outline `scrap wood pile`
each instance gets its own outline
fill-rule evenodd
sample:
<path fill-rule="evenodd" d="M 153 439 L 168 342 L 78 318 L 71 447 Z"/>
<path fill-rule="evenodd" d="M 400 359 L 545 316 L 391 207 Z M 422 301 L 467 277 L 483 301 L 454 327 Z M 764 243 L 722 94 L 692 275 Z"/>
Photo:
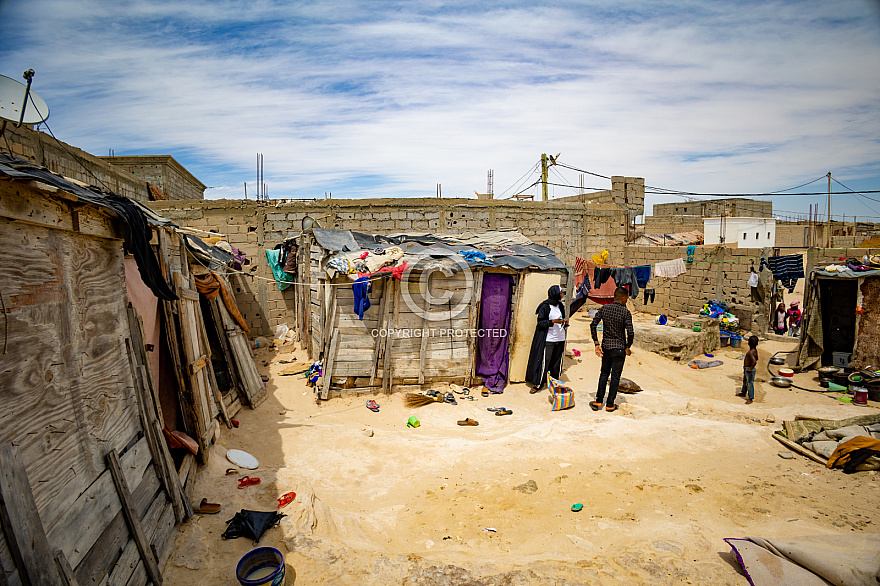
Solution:
<path fill-rule="evenodd" d="M 830 468 L 841 467 L 848 474 L 859 471 L 880 469 L 880 414 L 871 414 L 840 420 L 827 420 L 798 416 L 792 421 L 783 422 L 784 429 L 773 433 L 774 438 L 793 450 Z"/>

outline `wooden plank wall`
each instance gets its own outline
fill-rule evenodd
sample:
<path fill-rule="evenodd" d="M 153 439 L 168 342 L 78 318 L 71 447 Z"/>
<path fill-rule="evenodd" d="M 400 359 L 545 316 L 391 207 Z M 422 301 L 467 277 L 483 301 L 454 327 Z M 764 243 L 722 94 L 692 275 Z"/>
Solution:
<path fill-rule="evenodd" d="M 13 444 L 19 453 L 40 521 L 52 551 L 60 550 L 69 563 L 80 585 L 102 583 L 127 584 L 138 571 L 139 558 L 127 556 L 131 542 L 105 456 L 110 451 L 118 452 L 145 533 L 160 553 L 160 568 L 170 556 L 176 524 L 173 508 L 159 482 L 139 417 L 137 393 L 125 343 L 129 335 L 122 243 L 110 216 L 91 206 L 77 204 L 72 196 L 45 192 L 19 183 L 4 182 L 0 184 L 0 246 L 15 257 L 15 262 L 0 263 L 0 292 L 5 308 L 0 336 L 0 444 Z M 4 534 L 0 538 L 0 583 L 22 584 Z"/>
<path fill-rule="evenodd" d="M 425 292 L 421 289 L 418 273 L 409 281 L 395 281 L 394 286 L 386 279 L 374 280 L 369 298 L 372 305 L 361 321 L 354 310 L 354 295 L 345 277 L 338 277 L 343 286 L 333 286 L 332 293 L 335 298 L 335 316 L 327 322 L 337 334 L 338 341 L 332 354 L 331 385 L 343 395 L 357 390 L 340 387 L 373 387 L 381 380 L 387 392 L 392 385 L 426 384 L 439 381 L 464 382 L 470 378 L 473 350 L 467 335 L 448 333 L 439 330 L 468 330 L 473 322 L 469 304 L 459 315 L 450 315 L 464 297 L 470 298 L 475 294 L 474 279 L 469 283 L 462 273 L 447 277 L 435 273 L 430 282 L 433 297 L 442 297 L 448 292 L 451 296 L 447 305 L 430 307 L 431 316 L 446 309 L 446 319 L 425 321 Z M 435 330 L 429 337 L 394 337 L 390 339 L 375 335 L 375 329 Z M 407 291 L 414 307 L 407 303 L 403 291 Z M 391 380 L 387 381 L 387 372 L 391 373 Z"/>

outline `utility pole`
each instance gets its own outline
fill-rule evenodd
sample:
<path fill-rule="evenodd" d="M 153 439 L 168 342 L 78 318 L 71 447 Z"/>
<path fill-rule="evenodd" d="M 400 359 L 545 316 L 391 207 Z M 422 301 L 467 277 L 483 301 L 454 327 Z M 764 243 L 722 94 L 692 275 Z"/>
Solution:
<path fill-rule="evenodd" d="M 828 172 L 827 176 L 828 180 L 828 204 L 827 202 L 828 212 L 827 224 L 828 230 L 828 248 L 832 248 L 832 227 L 831 214 L 832 210 L 831 205 L 831 172 Z"/>
<path fill-rule="evenodd" d="M 546 153 L 541 154 L 541 159 L 542 173 L 541 177 L 542 187 L 542 197 L 543 201 L 548 201 L 548 157 Z"/>

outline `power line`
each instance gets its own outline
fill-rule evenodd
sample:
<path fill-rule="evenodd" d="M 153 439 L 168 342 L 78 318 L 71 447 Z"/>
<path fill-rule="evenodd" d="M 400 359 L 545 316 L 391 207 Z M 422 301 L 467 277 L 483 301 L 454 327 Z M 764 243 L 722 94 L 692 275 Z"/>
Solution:
<path fill-rule="evenodd" d="M 533 166 L 510 186 L 499 194 L 498 194 L 497 198 L 502 198 L 504 194 L 513 189 L 521 183 L 527 176 L 535 171 L 539 164 L 537 161 Z"/>

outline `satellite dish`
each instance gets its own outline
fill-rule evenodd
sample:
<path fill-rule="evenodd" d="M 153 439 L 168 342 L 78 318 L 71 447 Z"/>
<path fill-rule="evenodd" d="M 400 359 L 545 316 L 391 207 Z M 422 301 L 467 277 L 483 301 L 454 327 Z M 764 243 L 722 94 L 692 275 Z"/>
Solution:
<path fill-rule="evenodd" d="M 27 86 L 11 78 L 0 75 L 0 119 L 11 121 L 16 123 L 37 124 L 44 122 L 49 117 L 49 108 L 46 103 L 33 89 L 29 89 L 30 77 Z M 27 74 L 33 75 L 32 70 L 28 70 Z M 27 103 L 25 104 L 25 95 L 27 95 Z M 25 114 L 22 120 L 22 110 Z"/>
<path fill-rule="evenodd" d="M 321 228 L 320 224 L 315 219 L 310 216 L 305 216 L 302 221 L 302 230 L 305 231 L 309 230 L 313 228 Z"/>

